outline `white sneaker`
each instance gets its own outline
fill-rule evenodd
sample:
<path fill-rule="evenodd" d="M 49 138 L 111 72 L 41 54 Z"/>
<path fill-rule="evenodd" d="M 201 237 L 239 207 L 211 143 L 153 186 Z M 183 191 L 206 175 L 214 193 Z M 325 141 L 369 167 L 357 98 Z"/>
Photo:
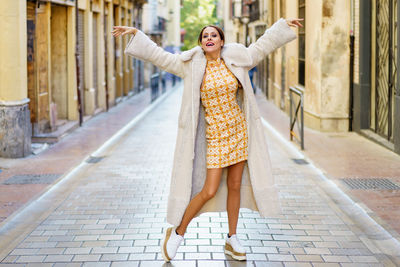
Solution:
<path fill-rule="evenodd" d="M 165 232 L 164 238 L 163 239 L 161 243 L 161 250 L 163 258 L 166 262 L 168 262 L 174 258 L 178 249 L 180 245 L 184 238 L 180 235 L 176 234 L 175 229 L 176 231 L 176 227 L 169 227 Z"/>
<path fill-rule="evenodd" d="M 239 239 L 238 239 L 236 233 L 229 238 L 230 237 L 226 237 L 225 250 L 224 249 L 225 254 L 230 255 L 233 259 L 238 260 L 246 260 L 246 252 L 245 247 L 243 247 L 240 243 Z"/>

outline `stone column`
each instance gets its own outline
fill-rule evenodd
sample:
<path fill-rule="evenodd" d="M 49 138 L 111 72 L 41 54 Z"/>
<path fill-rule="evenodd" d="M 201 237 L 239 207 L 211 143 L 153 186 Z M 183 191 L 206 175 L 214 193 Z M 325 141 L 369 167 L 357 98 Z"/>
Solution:
<path fill-rule="evenodd" d="M 0 5 L 0 25 L 2 25 L 0 33 L 0 137 L 0 157 L 15 158 L 27 156 L 30 154 L 31 146 L 31 131 L 30 114 L 28 105 L 29 101 L 27 97 L 27 49 L 26 0 L 1 0 Z"/>
<path fill-rule="evenodd" d="M 349 107 L 349 65 L 350 55 L 349 48 L 350 14 L 350 1 L 346 0 L 340 0 L 332 1 L 308 0 L 306 6 L 306 69 L 305 102 L 305 124 L 310 127 L 320 131 L 329 132 L 333 131 L 338 132 L 344 132 L 348 131 Z"/>

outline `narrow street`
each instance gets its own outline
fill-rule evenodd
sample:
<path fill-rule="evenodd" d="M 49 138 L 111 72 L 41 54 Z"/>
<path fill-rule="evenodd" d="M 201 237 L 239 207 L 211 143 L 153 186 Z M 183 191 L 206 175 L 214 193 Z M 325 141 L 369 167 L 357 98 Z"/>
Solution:
<path fill-rule="evenodd" d="M 0 266 L 183 266 L 187 267 L 246 266 L 355 266 L 396 266 L 393 259 L 384 254 L 344 212 L 321 186 L 320 172 L 310 164 L 298 164 L 299 154 L 266 127 L 265 132 L 269 146 L 274 174 L 279 188 L 284 213 L 278 217 L 262 218 L 256 213 L 242 208 L 238 225 L 238 234 L 247 250 L 247 262 L 236 262 L 223 253 L 224 237 L 228 230 L 226 213 L 206 213 L 192 221 L 185 236 L 184 244 L 179 248 L 176 258 L 169 264 L 164 264 L 159 248 L 163 231 L 168 225 L 165 220 L 167 202 L 182 88 L 173 91 L 141 120 L 131 124 L 131 128 L 114 139 L 69 173 L 57 184 L 35 201 L 31 203 L 0 228 Z"/>

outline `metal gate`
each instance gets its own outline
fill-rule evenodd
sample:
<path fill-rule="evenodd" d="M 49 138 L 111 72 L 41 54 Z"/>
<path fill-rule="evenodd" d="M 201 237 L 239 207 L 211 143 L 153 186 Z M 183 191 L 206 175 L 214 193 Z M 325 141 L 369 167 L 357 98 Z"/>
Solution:
<path fill-rule="evenodd" d="M 371 119 L 370 123 L 371 129 L 391 142 L 393 142 L 394 116 L 394 94 L 396 82 L 397 60 L 397 0 L 375 0 L 375 13 L 374 15 L 376 24 L 374 29 L 375 33 L 375 71 L 375 86 L 372 87 L 371 94 Z"/>

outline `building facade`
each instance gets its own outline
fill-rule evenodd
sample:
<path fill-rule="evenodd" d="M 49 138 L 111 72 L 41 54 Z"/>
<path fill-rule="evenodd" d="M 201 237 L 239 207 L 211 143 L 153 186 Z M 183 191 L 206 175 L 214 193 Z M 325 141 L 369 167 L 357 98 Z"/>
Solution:
<path fill-rule="evenodd" d="M 400 154 L 400 113 L 398 67 L 398 49 L 397 41 L 400 31 L 397 26 L 398 0 L 367 1 L 353 0 L 349 1 L 345 0 L 224 0 L 225 8 L 224 24 L 236 37 L 236 41 L 249 44 L 263 34 L 265 30 L 280 18 L 304 18 L 304 27 L 297 29 L 298 38 L 270 55 L 257 66 L 256 84 L 269 100 L 288 113 L 290 108 L 289 87 L 293 87 L 303 92 L 305 125 L 313 129 L 324 132 L 340 132 L 355 131 Z"/>
<path fill-rule="evenodd" d="M 0 34 L 0 157 L 22 157 L 30 154 L 32 140 L 36 142 L 54 142 L 67 131 L 75 128 L 90 117 L 115 105 L 125 97 L 130 96 L 143 90 L 143 65 L 123 53 L 130 36 L 115 39 L 111 34 L 114 25 L 130 25 L 141 29 L 143 22 L 143 5 L 147 4 L 148 0 L 1 0 L 0 5 L 0 23 L 3 29 Z"/>

